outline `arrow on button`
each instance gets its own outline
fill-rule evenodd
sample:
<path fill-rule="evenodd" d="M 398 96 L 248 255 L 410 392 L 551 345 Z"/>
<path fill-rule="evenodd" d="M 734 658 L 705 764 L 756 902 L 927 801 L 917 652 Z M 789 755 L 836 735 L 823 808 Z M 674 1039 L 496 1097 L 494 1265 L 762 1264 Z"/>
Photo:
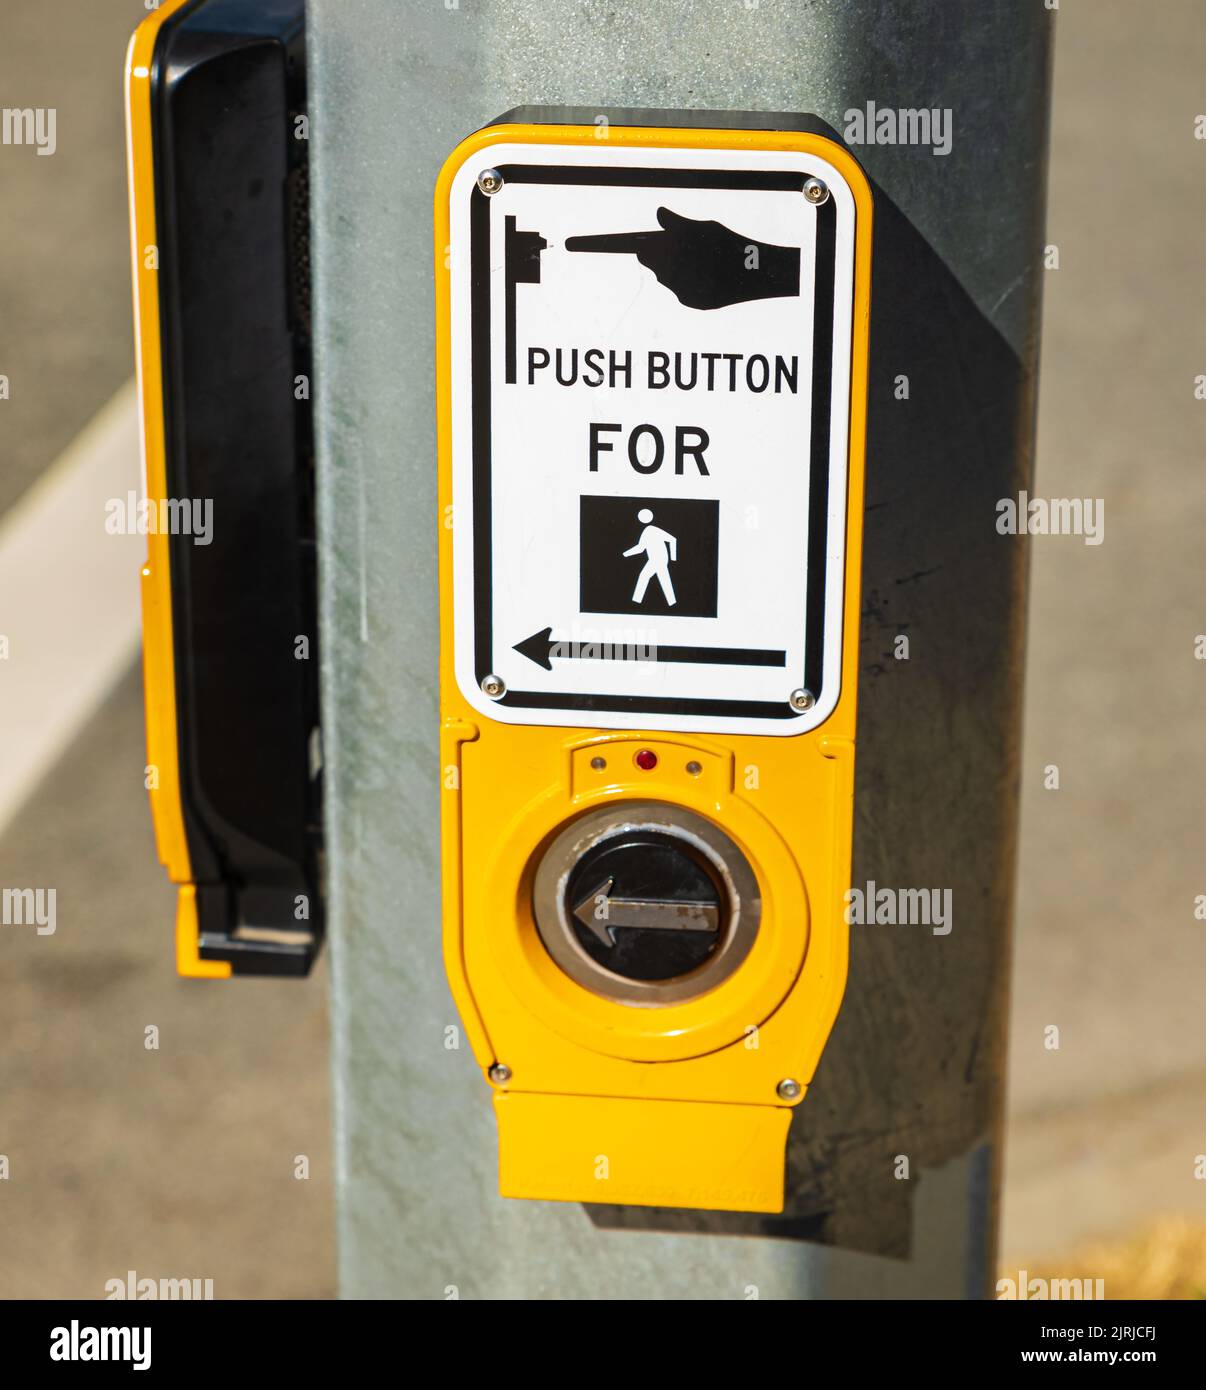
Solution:
<path fill-rule="evenodd" d="M 716 905 L 708 903 L 610 897 L 614 879 L 609 877 L 584 896 L 574 908 L 574 915 L 580 923 L 594 934 L 603 945 L 613 949 L 615 942 L 610 928 L 623 927 L 664 930 L 719 931 L 719 910 Z"/>
<path fill-rule="evenodd" d="M 782 667 L 786 665 L 786 652 L 766 649 L 649 645 L 652 657 L 624 655 L 628 649 L 625 645 L 605 642 L 568 642 L 551 638 L 551 627 L 547 627 L 514 645 L 514 649 L 545 670 L 552 671 L 552 659 L 595 660 L 623 660 L 702 664 L 740 665 Z"/>

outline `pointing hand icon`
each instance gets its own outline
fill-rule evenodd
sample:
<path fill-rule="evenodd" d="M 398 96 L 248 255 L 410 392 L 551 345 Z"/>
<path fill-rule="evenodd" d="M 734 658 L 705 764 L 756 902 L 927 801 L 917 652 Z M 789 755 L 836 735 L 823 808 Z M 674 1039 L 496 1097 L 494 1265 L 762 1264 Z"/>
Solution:
<path fill-rule="evenodd" d="M 567 251 L 606 254 L 631 254 L 687 307 L 706 311 L 738 303 L 777 297 L 794 297 L 800 293 L 800 249 L 763 243 L 732 231 L 717 221 L 691 219 L 662 206 L 656 214 L 661 229 L 626 233 L 574 236 L 565 241 Z"/>

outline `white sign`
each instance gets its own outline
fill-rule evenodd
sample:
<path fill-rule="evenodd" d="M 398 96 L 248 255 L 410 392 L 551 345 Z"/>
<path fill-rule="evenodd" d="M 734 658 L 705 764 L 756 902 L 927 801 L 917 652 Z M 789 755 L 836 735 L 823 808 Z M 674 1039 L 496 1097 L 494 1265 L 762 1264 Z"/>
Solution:
<path fill-rule="evenodd" d="M 783 151 L 635 148 L 500 144 L 461 167 L 451 191 L 452 438 L 455 656 L 458 685 L 476 710 L 506 723 L 795 735 L 820 723 L 837 704 L 840 677 L 855 228 L 855 199 L 838 170 L 813 155 Z"/>

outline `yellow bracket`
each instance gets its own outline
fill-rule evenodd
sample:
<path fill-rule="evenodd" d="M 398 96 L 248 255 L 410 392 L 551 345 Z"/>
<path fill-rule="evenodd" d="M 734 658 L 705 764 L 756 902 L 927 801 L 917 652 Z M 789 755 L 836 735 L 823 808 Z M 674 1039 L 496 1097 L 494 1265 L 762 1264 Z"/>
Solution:
<path fill-rule="evenodd" d="M 168 534 L 149 531 L 148 552 L 141 574 L 144 697 L 151 811 L 159 857 L 179 890 L 176 923 L 176 960 L 179 975 L 200 978 L 227 978 L 232 974 L 229 962 L 205 962 L 198 955 L 197 904 L 181 802 L 169 546 Z M 166 456 L 155 195 L 151 77 L 156 43 L 163 25 L 189 0 L 167 0 L 134 31 L 127 53 L 125 76 L 133 296 L 144 497 L 159 502 L 167 498 Z"/>

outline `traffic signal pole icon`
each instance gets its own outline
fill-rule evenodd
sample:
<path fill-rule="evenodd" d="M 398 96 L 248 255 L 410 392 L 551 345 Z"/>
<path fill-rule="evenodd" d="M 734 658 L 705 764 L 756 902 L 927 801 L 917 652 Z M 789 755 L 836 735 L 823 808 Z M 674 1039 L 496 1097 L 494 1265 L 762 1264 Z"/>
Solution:
<path fill-rule="evenodd" d="M 504 248 L 505 262 L 506 325 L 506 382 L 513 385 L 516 379 L 516 287 L 520 284 L 540 284 L 540 254 L 547 244 L 537 232 L 517 230 L 515 217 L 507 217 L 505 224 Z"/>
<path fill-rule="evenodd" d="M 755 1211 L 781 1210 L 786 1130 L 817 1065 L 845 987 L 853 774 L 871 209 L 868 185 L 852 158 L 805 117 L 775 129 L 685 127 L 673 113 L 612 113 L 606 143 L 592 124 L 550 124 L 528 111 L 470 136 L 449 158 L 436 187 L 435 220 L 441 518 L 442 823 L 445 963 L 466 1031 L 493 1096 L 500 1137 L 500 1189 L 505 1196 Z"/>

